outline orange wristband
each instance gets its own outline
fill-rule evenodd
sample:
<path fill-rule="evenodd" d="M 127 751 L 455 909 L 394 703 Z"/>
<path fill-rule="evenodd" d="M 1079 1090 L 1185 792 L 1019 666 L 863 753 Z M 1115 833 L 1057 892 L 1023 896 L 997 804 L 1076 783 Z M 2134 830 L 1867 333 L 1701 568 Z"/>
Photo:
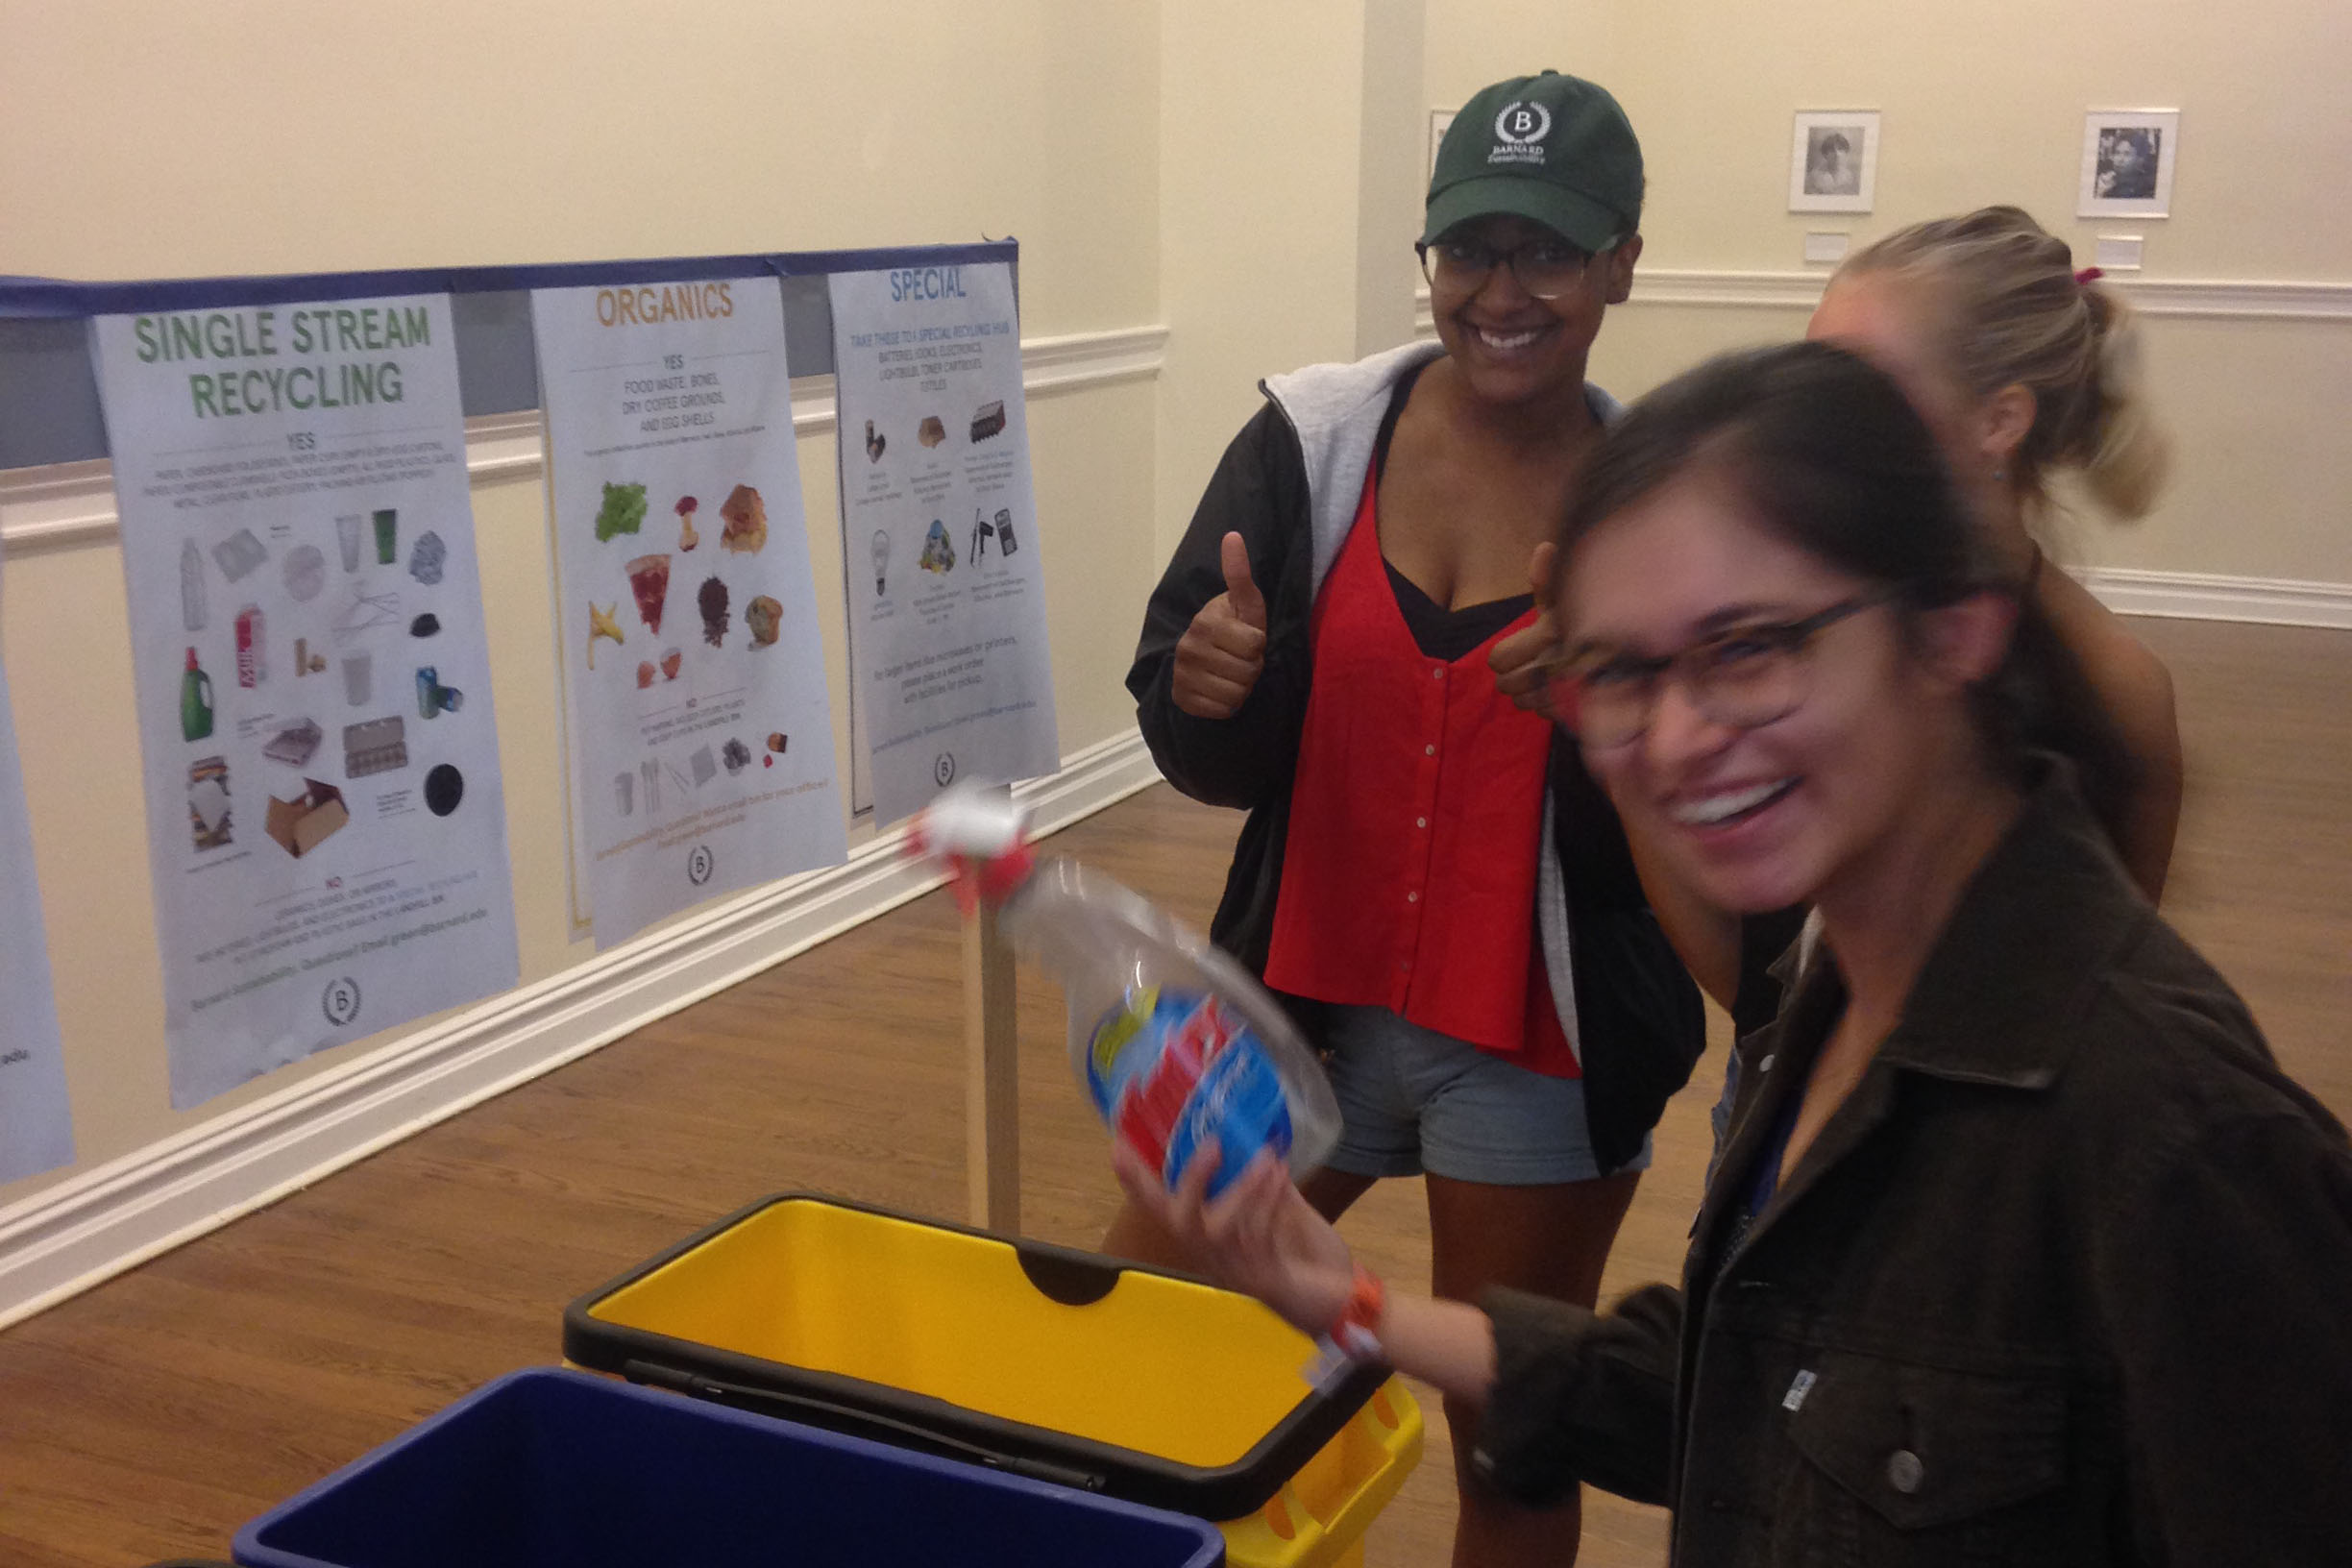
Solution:
<path fill-rule="evenodd" d="M 1354 1361 L 1381 1360 L 1384 1352 L 1377 1335 L 1384 1312 L 1385 1293 L 1384 1283 L 1360 1262 L 1355 1262 L 1351 1291 L 1327 1337 Z"/>

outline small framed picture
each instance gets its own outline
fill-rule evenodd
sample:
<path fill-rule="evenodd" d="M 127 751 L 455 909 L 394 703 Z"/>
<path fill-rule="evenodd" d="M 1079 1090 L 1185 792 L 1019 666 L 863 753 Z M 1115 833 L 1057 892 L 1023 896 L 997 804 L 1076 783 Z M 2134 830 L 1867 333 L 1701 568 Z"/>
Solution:
<path fill-rule="evenodd" d="M 2120 216 L 2168 218 L 2179 136 L 2179 111 L 2174 110 L 2093 110 L 2087 113 L 2081 157 L 2078 217 Z"/>
<path fill-rule="evenodd" d="M 1788 203 L 1790 211 L 1868 213 L 1873 210 L 1880 118 L 1877 110 L 1815 110 L 1796 113 Z"/>
<path fill-rule="evenodd" d="M 1427 157 L 1424 178 L 1425 184 L 1433 180 L 1438 152 L 1445 135 L 1456 117 L 1456 110 L 1432 109 L 1430 118 Z"/>

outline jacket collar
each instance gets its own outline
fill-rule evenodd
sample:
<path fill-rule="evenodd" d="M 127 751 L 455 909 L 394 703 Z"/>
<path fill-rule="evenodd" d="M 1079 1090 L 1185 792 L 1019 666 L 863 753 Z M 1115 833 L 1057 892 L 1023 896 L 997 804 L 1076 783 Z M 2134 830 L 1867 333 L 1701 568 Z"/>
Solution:
<path fill-rule="evenodd" d="M 1260 388 L 1280 409 L 1297 436 L 1308 485 L 1311 561 L 1309 594 L 1311 599 L 1332 568 L 1354 522 L 1380 426 L 1394 387 L 1407 374 L 1444 355 L 1443 345 L 1433 338 L 1411 342 L 1349 364 L 1318 364 L 1265 379 Z M 1586 403 L 1600 423 L 1609 424 L 1623 411 L 1620 403 L 1605 390 L 1587 381 Z"/>
<path fill-rule="evenodd" d="M 2137 891 L 2076 792 L 2071 769 L 2056 757 L 2041 757 L 2035 763 L 2039 775 L 2017 821 L 1965 890 L 1906 998 L 1901 1017 L 1877 1053 L 1890 1066 L 1939 1078 L 2031 1090 L 2054 1084 L 2080 1035 L 2078 1024 L 2113 957 L 2143 938 L 2157 916 Z"/>

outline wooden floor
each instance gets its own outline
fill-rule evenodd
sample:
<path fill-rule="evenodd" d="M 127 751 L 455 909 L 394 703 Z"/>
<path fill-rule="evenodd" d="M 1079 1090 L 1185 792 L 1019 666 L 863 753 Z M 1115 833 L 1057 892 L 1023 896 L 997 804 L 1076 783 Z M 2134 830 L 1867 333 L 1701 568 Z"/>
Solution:
<path fill-rule="evenodd" d="M 954 912 L 935 894 L 0 1335 L 0 1563 L 7 1568 L 121 1568 L 181 1554 L 221 1555 L 237 1525 L 489 1377 L 558 1358 L 558 1312 L 568 1299 L 755 1194 L 811 1188 L 952 1217 L 963 1211 L 958 952 Z M 2352 634 L 2151 621 L 2139 628 L 2176 672 L 2193 784 L 2168 910 L 2247 996 L 2284 1062 L 2342 1115 L 2352 1099 Z M 1034 981 L 1023 999 L 1024 1214 L 1033 1235 L 1088 1245 L 1114 1208 L 1102 1139 L 1066 1075 L 1058 996 Z M 1185 802 L 1162 786 L 1054 841 L 1199 921 L 1211 909 L 1237 819 Z M 1608 1290 L 1673 1274 L 1695 1202 L 1720 1054 L 1712 1053 L 1660 1129 L 1657 1153 L 1609 1270 Z M 1371 1535 L 1372 1564 L 1441 1564 L 1450 1535 L 1451 1489 L 1442 1433 L 1434 1433 L 1428 1459 Z M 1390 1182 L 1365 1201 L 1347 1228 L 1377 1267 L 1408 1280 L 1427 1273 L 1418 1185 Z M 1582 1561 L 1597 1568 L 1662 1561 L 1663 1519 L 1656 1511 L 1594 1497 Z"/>

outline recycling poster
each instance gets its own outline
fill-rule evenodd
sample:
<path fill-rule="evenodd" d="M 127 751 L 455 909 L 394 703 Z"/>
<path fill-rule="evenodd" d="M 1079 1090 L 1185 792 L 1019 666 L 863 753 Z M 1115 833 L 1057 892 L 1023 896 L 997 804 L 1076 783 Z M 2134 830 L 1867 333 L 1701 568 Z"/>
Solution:
<path fill-rule="evenodd" d="M 1003 783 L 1055 772 L 1059 765 L 1046 619 L 1025 422 L 1017 313 L 1007 263 L 835 273 L 830 280 L 838 391 L 842 512 L 852 662 L 852 755 L 867 770 L 855 792 L 884 824 L 910 815 L 958 777 Z"/>
<path fill-rule="evenodd" d="M 435 295 L 106 316 L 95 320 L 95 354 L 120 515 L 174 1107 L 185 1108 L 307 1054 L 508 989 L 520 978 L 512 892 L 449 299 Z"/>
<path fill-rule="evenodd" d="M 590 918 L 600 948 L 706 898 L 846 858 L 845 823 L 836 777 L 830 709 L 793 429 L 781 295 L 772 278 L 539 290 L 531 297 L 549 443 L 574 846 L 576 914 Z"/>
<path fill-rule="evenodd" d="M 61 1166 L 73 1160 L 73 1141 L 61 1046 L 5 670 L 0 670 L 0 1184 Z"/>

